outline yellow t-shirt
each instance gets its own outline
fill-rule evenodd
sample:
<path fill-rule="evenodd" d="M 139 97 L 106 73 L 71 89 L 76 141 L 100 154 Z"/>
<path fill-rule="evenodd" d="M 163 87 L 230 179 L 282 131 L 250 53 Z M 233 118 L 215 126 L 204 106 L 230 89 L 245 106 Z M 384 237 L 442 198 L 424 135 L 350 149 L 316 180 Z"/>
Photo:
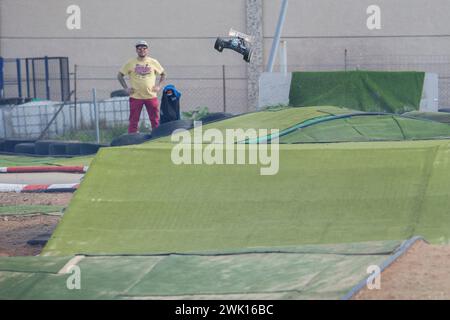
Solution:
<path fill-rule="evenodd" d="M 130 59 L 120 70 L 121 73 L 129 76 L 131 88 L 134 88 L 134 93 L 130 96 L 137 99 L 149 99 L 157 97 L 157 92 L 151 90 L 156 85 L 156 75 L 164 72 L 163 68 L 157 60 L 146 56 L 143 60 L 139 60 L 136 58 Z"/>

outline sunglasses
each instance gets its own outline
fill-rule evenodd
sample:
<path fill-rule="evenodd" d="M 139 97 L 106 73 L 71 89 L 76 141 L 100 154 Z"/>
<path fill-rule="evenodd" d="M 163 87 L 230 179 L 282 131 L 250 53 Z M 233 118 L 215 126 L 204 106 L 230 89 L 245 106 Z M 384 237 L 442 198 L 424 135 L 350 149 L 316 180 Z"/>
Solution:
<path fill-rule="evenodd" d="M 144 46 L 140 46 L 135 48 L 138 50 L 142 50 L 147 49 L 149 48 Z"/>

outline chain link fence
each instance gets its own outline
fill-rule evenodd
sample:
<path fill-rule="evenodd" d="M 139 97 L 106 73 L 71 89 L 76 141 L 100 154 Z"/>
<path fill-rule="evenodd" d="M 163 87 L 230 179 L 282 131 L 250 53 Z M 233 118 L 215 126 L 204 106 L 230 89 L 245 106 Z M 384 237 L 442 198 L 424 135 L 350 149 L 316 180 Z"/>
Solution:
<path fill-rule="evenodd" d="M 191 111 L 200 107 L 207 107 L 210 112 L 228 112 L 236 114 L 242 113 L 248 111 L 247 96 L 247 66 L 170 66 L 164 66 L 167 77 L 164 85 L 173 84 L 182 94 L 180 103 L 182 111 Z M 87 100 L 91 99 L 91 92 L 92 88 L 96 88 L 99 100 L 107 99 L 111 97 L 111 92 L 122 89 L 117 79 L 117 74 L 121 66 L 104 66 L 106 67 L 78 65 L 76 67 L 76 89 L 75 93 L 77 100 Z"/>
<path fill-rule="evenodd" d="M 65 103 L 31 102 L 21 105 L 0 107 L 0 137 L 7 138 L 23 137 L 36 139 L 48 126 L 46 137 L 60 136 L 74 131 L 95 130 L 95 110 L 94 105 L 98 107 L 100 129 L 119 128 L 127 129 L 129 113 L 128 97 L 111 97 L 111 93 L 121 88 L 116 76 L 121 66 L 96 66 L 78 65 L 73 69 L 71 86 L 74 90 L 70 100 Z M 247 66 L 165 66 L 167 79 L 164 85 L 173 84 L 183 93 L 180 101 L 181 111 L 191 111 L 197 108 L 207 107 L 210 112 L 227 112 L 235 114 L 249 112 L 248 93 L 248 75 Z M 428 55 L 403 55 L 399 56 L 383 55 L 359 55 L 343 54 L 342 62 L 334 64 L 293 64 L 288 66 L 288 71 L 327 71 L 350 70 L 405 71 L 421 71 L 439 74 L 439 108 L 450 107 L 450 56 Z M 144 107 L 141 117 L 141 128 L 150 130 L 150 123 Z M 96 105 L 93 100 L 93 91 L 94 87 L 96 91 Z M 280 66 L 275 66 L 274 72 L 280 71 Z M 13 62 L 6 68 L 12 68 Z M 6 88 L 8 78 L 4 80 Z"/>

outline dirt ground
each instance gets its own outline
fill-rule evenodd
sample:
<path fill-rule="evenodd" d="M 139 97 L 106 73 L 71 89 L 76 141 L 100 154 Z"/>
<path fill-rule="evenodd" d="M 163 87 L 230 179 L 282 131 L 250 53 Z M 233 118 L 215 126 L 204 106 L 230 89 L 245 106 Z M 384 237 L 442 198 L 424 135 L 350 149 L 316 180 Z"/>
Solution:
<path fill-rule="evenodd" d="M 352 299 L 359 300 L 387 300 L 450 299 L 450 245 L 431 245 L 421 241 L 413 245 L 407 252 L 381 273 L 381 288 L 372 290 L 363 289 Z M 33 216 L 0 216 L 0 256 L 21 256 L 38 255 L 44 246 L 38 245 L 28 245 L 27 241 L 41 234 L 53 232 L 61 218 L 60 216 L 44 215 L 37 215 Z M 0 205 L 53 205 L 67 206 L 72 198 L 73 193 L 0 193 Z"/>
<path fill-rule="evenodd" d="M 374 289 L 370 290 L 366 288 L 360 291 L 354 298 L 356 300 L 367 300 L 372 299 L 381 300 L 431 300 L 450 300 L 450 245 L 431 245 L 419 240 L 409 250 L 386 269 L 381 275 L 380 289 Z"/>
<path fill-rule="evenodd" d="M 60 216 L 48 215 L 25 215 L 9 216 L 0 216 L 0 256 L 24 256 L 37 255 L 42 251 L 43 245 L 28 245 L 27 241 L 33 239 L 42 234 L 51 234 L 56 227 L 61 218 Z M 67 206 L 73 195 L 72 193 L 0 193 L 0 204 L 5 206 L 20 205 L 52 205 Z"/>

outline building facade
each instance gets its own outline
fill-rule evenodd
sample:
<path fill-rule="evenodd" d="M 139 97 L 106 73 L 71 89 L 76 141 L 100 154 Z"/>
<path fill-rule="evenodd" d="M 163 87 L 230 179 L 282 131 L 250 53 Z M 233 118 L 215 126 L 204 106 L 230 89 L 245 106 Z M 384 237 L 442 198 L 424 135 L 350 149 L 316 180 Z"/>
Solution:
<path fill-rule="evenodd" d="M 237 113 L 255 110 L 258 78 L 268 61 L 282 0 L 131 0 L 127 2 L 116 0 L 0 0 L 0 56 L 7 58 L 62 56 L 69 58 L 71 74 L 77 71 L 77 95 L 79 99 L 88 99 L 92 88 L 96 88 L 100 96 L 106 98 L 110 92 L 120 88 L 115 77 L 119 67 L 128 59 L 135 55 L 134 42 L 142 38 L 150 43 L 150 55 L 159 60 L 166 69 L 169 83 L 175 84 L 185 94 L 183 103 L 186 109 L 207 105 L 211 110 Z M 443 106 L 450 106 L 450 92 L 446 90 L 450 82 L 450 22 L 448 18 L 450 0 L 315 0 L 290 0 L 280 39 L 287 41 L 288 70 L 339 70 L 356 68 L 378 70 L 420 70 L 439 73 L 440 78 L 440 96 Z M 219 53 L 213 48 L 216 37 L 226 35 L 230 28 L 251 34 L 254 38 L 255 52 L 251 63 L 247 64 L 240 55 L 229 50 Z M 280 64 L 277 58 L 274 65 Z"/>

